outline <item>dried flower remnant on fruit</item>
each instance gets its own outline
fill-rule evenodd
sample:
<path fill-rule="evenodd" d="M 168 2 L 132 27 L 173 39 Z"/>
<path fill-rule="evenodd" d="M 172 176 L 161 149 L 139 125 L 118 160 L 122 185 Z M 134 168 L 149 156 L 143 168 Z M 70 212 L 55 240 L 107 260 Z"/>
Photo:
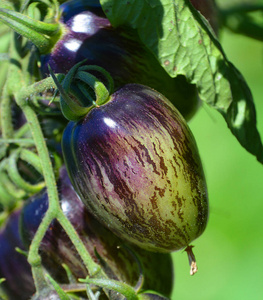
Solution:
<path fill-rule="evenodd" d="M 195 256 L 192 250 L 192 248 L 195 246 L 190 245 L 186 247 L 185 250 L 187 252 L 190 268 L 190 274 L 191 276 L 195 274 L 198 270 L 196 262 Z"/>

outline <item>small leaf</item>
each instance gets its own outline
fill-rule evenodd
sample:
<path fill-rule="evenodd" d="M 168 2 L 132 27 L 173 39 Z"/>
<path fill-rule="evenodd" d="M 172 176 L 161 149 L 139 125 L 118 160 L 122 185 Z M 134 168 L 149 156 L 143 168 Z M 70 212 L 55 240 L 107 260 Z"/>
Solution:
<path fill-rule="evenodd" d="M 128 1 L 106 0 L 100 0 L 103 9 L 113 26 L 127 25 L 137 30 L 142 41 L 155 56 L 163 67 L 171 77 L 175 77 L 180 74 L 184 75 L 190 82 L 196 85 L 201 99 L 202 100 L 220 112 L 225 119 L 229 128 L 244 148 L 257 157 L 258 161 L 263 162 L 263 146 L 256 125 L 256 114 L 252 96 L 248 86 L 240 73 L 227 58 L 213 31 L 205 18 L 190 4 L 189 0 L 132 0 Z"/>
<path fill-rule="evenodd" d="M 49 71 L 53 79 L 56 86 L 60 93 L 60 102 L 61 110 L 65 118 L 69 120 L 76 121 L 85 116 L 90 109 L 91 108 L 86 108 L 80 105 L 72 99 L 69 95 L 70 85 L 74 75 L 77 70 L 77 69 L 82 62 L 78 64 L 77 64 L 72 68 L 64 79 L 62 85 L 59 81 L 49 66 Z"/>

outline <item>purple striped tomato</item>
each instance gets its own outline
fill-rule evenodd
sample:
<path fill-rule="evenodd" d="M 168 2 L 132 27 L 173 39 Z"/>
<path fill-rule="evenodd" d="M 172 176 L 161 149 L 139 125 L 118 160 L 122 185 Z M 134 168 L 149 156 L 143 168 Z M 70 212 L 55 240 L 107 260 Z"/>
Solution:
<path fill-rule="evenodd" d="M 62 148 L 65 161 L 73 186 L 88 209 L 98 220 L 120 237 L 148 250 L 164 252 L 175 251 L 187 246 L 203 232 L 206 226 L 208 215 L 208 199 L 205 179 L 197 147 L 193 136 L 189 128 L 179 112 L 163 95 L 148 87 L 136 84 L 129 84 L 121 88 L 112 95 L 107 103 L 93 109 L 81 120 L 77 122 L 69 122 L 64 132 L 62 140 Z"/>

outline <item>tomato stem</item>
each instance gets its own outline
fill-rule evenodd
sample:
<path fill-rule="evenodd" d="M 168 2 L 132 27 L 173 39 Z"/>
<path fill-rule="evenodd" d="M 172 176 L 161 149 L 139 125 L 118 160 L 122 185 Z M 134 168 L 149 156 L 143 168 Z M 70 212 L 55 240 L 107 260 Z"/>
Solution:
<path fill-rule="evenodd" d="M 88 252 L 83 243 L 80 239 L 73 226 L 63 213 L 59 203 L 59 199 L 54 172 L 45 140 L 36 114 L 32 107 L 29 104 L 30 100 L 32 96 L 46 90 L 54 88 L 54 80 L 50 77 L 25 88 L 15 95 L 16 101 L 23 111 L 29 125 L 40 160 L 42 171 L 46 184 L 49 202 L 49 207 L 34 237 L 29 249 L 28 260 L 31 265 L 34 278 L 36 282 L 36 288 L 38 292 L 43 288 L 43 283 L 41 282 L 44 278 L 43 271 L 41 274 L 41 258 L 38 252 L 40 244 L 51 222 L 55 219 L 61 224 L 71 240 L 83 261 L 90 274 L 95 277 L 106 278 L 106 276 L 99 265 L 94 262 Z"/>
<path fill-rule="evenodd" d="M 19 52 L 19 48 L 18 44 L 22 41 L 18 37 L 16 33 L 12 33 L 12 37 L 11 39 L 9 51 L 10 55 L 10 62 L 8 71 L 7 75 L 7 79 L 4 86 L 3 91 L 1 102 L 1 125 L 2 137 L 5 139 L 12 138 L 14 134 L 14 130 L 12 122 L 12 105 L 13 101 L 12 96 L 15 91 L 21 89 L 23 82 L 23 78 L 21 70 L 22 66 L 18 63 L 15 62 L 21 61 L 21 56 Z"/>

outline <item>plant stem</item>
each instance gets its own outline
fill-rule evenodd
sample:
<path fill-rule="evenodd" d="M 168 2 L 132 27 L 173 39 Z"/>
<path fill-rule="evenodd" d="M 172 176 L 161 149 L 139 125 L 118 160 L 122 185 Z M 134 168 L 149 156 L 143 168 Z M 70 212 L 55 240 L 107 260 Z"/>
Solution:
<path fill-rule="evenodd" d="M 11 106 L 12 102 L 11 98 L 8 93 L 6 85 L 5 85 L 1 102 L 1 127 L 2 135 L 4 139 L 8 139 L 13 137 L 14 129 L 13 131 L 12 120 L 12 115 Z"/>
<path fill-rule="evenodd" d="M 18 37 L 16 33 L 13 33 L 11 39 L 9 52 L 10 54 L 10 60 L 9 67 L 7 75 L 7 79 L 4 86 L 3 91 L 1 102 L 1 119 L 2 135 L 4 139 L 11 138 L 13 137 L 14 131 L 12 121 L 12 110 L 11 106 L 12 104 L 12 98 L 13 92 L 21 89 L 23 82 L 23 78 L 21 70 L 21 65 L 19 62 L 21 59 L 18 49 L 17 45 L 18 43 L 17 39 Z"/>
<path fill-rule="evenodd" d="M 37 149 L 41 164 L 42 169 L 42 173 L 44 177 L 47 188 L 47 191 L 49 199 L 49 208 L 38 229 L 36 233 L 30 246 L 29 251 L 28 260 L 31 265 L 37 292 L 38 292 L 43 288 L 43 284 L 47 286 L 47 283 L 44 284 L 45 280 L 41 265 L 41 260 L 40 256 L 38 252 L 40 244 L 50 224 L 54 218 L 56 214 L 56 210 L 59 209 L 59 201 L 56 184 L 55 178 L 51 161 L 50 160 L 49 154 L 39 122 L 35 113 L 32 108 L 28 105 L 22 105 L 21 107 L 28 122 L 30 127 L 35 144 Z M 19 106 L 24 103 L 20 98 L 16 98 L 21 101 L 17 101 Z"/>
<path fill-rule="evenodd" d="M 33 95 L 36 95 L 46 90 L 51 89 L 55 89 L 56 87 L 52 78 L 51 77 L 47 77 L 49 78 L 44 79 L 26 87 L 16 94 L 16 101 L 19 106 L 23 109 L 24 106 L 28 106 L 28 102 Z"/>
<path fill-rule="evenodd" d="M 52 89 L 54 86 L 53 78 L 47 78 L 28 87 L 20 91 L 16 96 L 16 101 L 23 111 L 29 125 L 41 163 L 42 171 L 46 184 L 49 202 L 49 207 L 34 237 L 29 249 L 28 260 L 32 267 L 33 273 L 35 273 L 34 279 L 36 280 L 36 287 L 38 292 L 42 287 L 42 283 L 38 282 L 40 279 L 45 281 L 43 271 L 41 274 L 41 258 L 38 252 L 40 244 L 52 220 L 56 218 L 62 226 L 68 235 L 82 259 L 90 274 L 96 277 L 106 278 L 106 276 L 99 265 L 94 262 L 88 252 L 83 243 L 80 239 L 73 226 L 65 216 L 60 208 L 59 199 L 54 172 L 45 140 L 36 114 L 29 104 L 29 99 L 34 95 L 48 89 Z"/>
<path fill-rule="evenodd" d="M 58 210 L 57 218 L 59 222 L 62 226 L 67 234 L 71 240 L 76 249 L 81 256 L 82 260 L 86 267 L 89 271 L 90 276 L 95 277 L 105 277 L 105 275 L 100 266 L 93 261 L 85 247 L 83 243 L 80 243 L 80 240 L 77 233 L 74 228 L 70 222 L 66 217 L 61 210 L 59 212 Z"/>
<path fill-rule="evenodd" d="M 1 139 L 0 143 L 6 143 L 10 144 L 11 143 L 21 145 L 34 146 L 34 141 L 31 139 L 21 139 L 17 138 L 19 139 Z"/>

